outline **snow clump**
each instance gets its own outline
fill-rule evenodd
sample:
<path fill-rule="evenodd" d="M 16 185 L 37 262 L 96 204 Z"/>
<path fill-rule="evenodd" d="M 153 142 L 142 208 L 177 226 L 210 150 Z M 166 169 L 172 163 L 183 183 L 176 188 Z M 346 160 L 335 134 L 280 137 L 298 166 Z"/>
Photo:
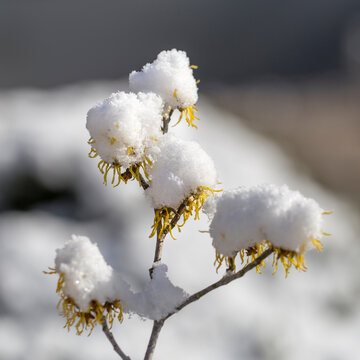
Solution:
<path fill-rule="evenodd" d="M 155 263 L 153 269 L 151 281 L 146 286 L 142 292 L 135 294 L 131 302 L 133 311 L 139 315 L 154 320 L 159 320 L 176 309 L 176 307 L 185 301 L 188 295 L 184 290 L 179 287 L 174 286 L 168 278 L 167 273 L 168 268 L 165 264 Z"/>
<path fill-rule="evenodd" d="M 216 210 L 210 225 L 210 234 L 213 240 L 213 245 L 218 253 L 228 257 L 235 256 L 240 249 L 247 249 L 267 239 L 275 248 L 301 253 L 312 246 L 314 239 L 319 240 L 322 236 L 322 217 L 323 211 L 316 201 L 305 197 L 297 191 L 292 191 L 285 185 L 281 186 L 271 185 L 260 185 L 251 187 L 241 187 L 237 189 L 223 192 L 217 199 L 214 210 Z"/>
<path fill-rule="evenodd" d="M 174 49 L 160 52 L 154 62 L 146 64 L 140 72 L 134 71 L 130 73 L 129 78 L 130 89 L 135 92 L 153 92 L 161 96 L 165 103 L 173 109 L 177 109 L 182 110 L 192 106 L 198 101 L 198 90 L 189 59 L 186 52 Z"/>
<path fill-rule="evenodd" d="M 173 209 L 177 209 L 184 199 L 193 194 L 197 193 L 199 187 L 204 187 L 213 188 L 217 183 L 217 176 L 214 164 L 212 160 L 209 156 L 200 146 L 197 142 L 191 141 L 186 141 L 178 138 L 171 134 L 167 134 L 160 139 L 158 145 L 160 150 L 158 154 L 154 155 L 155 160 L 152 166 L 148 169 L 151 180 L 150 187 L 145 191 L 152 201 L 154 209 L 159 209 L 165 206 Z"/>
<path fill-rule="evenodd" d="M 82 236 L 78 236 L 72 235 L 72 239 L 66 242 L 63 248 L 56 250 L 55 266 L 56 272 L 64 275 L 64 282 L 62 286 L 62 290 L 66 296 L 70 298 L 74 301 L 81 311 L 87 311 L 91 301 L 95 300 L 103 304 L 107 301 L 111 302 L 119 299 L 118 295 L 121 294 L 121 299 L 130 295 L 130 288 L 128 284 L 120 278 L 114 274 L 112 267 L 107 264 L 99 250 L 97 245 L 92 243 L 89 238 Z"/>
<path fill-rule="evenodd" d="M 113 94 L 89 110 L 87 116 L 87 122 L 86 126 L 92 139 L 90 143 L 92 147 L 96 152 L 106 163 L 121 165 L 126 168 L 133 164 L 143 162 L 148 149 L 156 145 L 156 140 L 162 135 L 161 128 L 163 105 L 162 99 L 154 93 L 126 93 L 121 91 Z"/>

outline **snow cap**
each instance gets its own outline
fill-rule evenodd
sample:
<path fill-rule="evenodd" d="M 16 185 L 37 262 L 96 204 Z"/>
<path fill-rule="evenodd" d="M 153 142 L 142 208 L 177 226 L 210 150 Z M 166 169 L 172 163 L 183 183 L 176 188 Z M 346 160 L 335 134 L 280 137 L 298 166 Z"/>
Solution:
<path fill-rule="evenodd" d="M 234 256 L 238 250 L 250 248 L 266 239 L 276 247 L 285 250 L 301 252 L 308 248 L 312 247 L 312 239 L 320 239 L 322 235 L 322 215 L 323 211 L 315 200 L 303 196 L 300 192 L 291 190 L 285 185 L 281 186 L 271 185 L 259 185 L 251 187 L 241 187 L 237 189 L 223 192 L 217 199 L 216 206 L 208 209 L 214 208 L 215 212 L 210 227 L 210 234 L 213 240 L 213 245 L 218 253 L 229 257 Z"/>
<path fill-rule="evenodd" d="M 196 193 L 200 186 L 212 188 L 217 184 L 217 177 L 214 163 L 207 153 L 203 150 L 197 142 L 182 140 L 171 134 L 167 134 L 160 139 L 158 143 L 160 151 L 155 157 L 153 165 L 148 169 L 151 180 L 150 187 L 145 191 L 152 201 L 154 209 L 159 209 L 165 206 L 173 209 L 177 209 L 184 199 L 193 193 Z"/>
<path fill-rule="evenodd" d="M 141 91 L 144 92 L 153 92 L 159 95 L 164 101 L 168 105 L 173 109 L 177 108 L 181 110 L 194 105 L 198 99 L 198 90 L 189 59 L 185 51 L 172 50 L 160 52 L 155 60 L 151 63 L 147 63 L 140 72 L 134 71 L 130 73 L 129 78 L 130 89 L 135 92 Z"/>
<path fill-rule="evenodd" d="M 91 143 L 92 147 L 104 161 L 110 164 L 121 164 L 124 168 L 128 168 L 133 164 L 139 163 L 145 160 L 145 154 L 149 148 L 156 145 L 156 141 L 161 135 L 161 127 L 163 104 L 160 97 L 153 93 L 132 93 L 118 92 L 113 94 L 89 110 L 87 117 L 87 122 L 86 126 L 93 140 Z"/>
<path fill-rule="evenodd" d="M 105 261 L 99 250 L 97 245 L 92 243 L 88 237 L 72 235 L 72 239 L 66 242 L 63 248 L 56 250 L 55 266 L 57 273 L 64 275 L 64 282 L 62 290 L 66 296 L 74 300 L 74 301 L 81 311 L 87 311 L 91 301 L 96 300 L 103 304 L 107 301 L 119 300 L 115 292 L 126 295 L 129 291 L 129 287 L 122 279 L 116 278 L 116 287 L 113 280 L 113 269 Z"/>

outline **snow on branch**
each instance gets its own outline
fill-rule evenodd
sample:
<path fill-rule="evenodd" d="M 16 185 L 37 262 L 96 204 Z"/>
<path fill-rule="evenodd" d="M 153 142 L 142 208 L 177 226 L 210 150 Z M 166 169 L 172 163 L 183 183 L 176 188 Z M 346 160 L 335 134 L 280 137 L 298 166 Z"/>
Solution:
<path fill-rule="evenodd" d="M 89 143 L 91 147 L 89 158 L 100 158 L 98 165 L 104 184 L 110 183 L 115 187 L 132 179 L 137 180 L 152 204 L 155 215 L 150 236 L 156 239 L 155 253 L 149 281 L 142 290 L 135 292 L 122 276 L 106 263 L 97 246 L 86 237 L 73 235 L 63 248 L 56 250 L 55 267 L 48 272 L 59 276 L 56 292 L 60 297 L 58 308 L 66 320 L 65 328 L 75 327 L 77 335 L 87 331 L 91 332 L 97 324 L 101 324 L 104 332 L 117 354 L 124 360 L 131 360 L 120 348 L 110 330 L 115 320 L 122 321 L 124 313 L 133 313 L 154 321 L 153 328 L 146 351 L 145 360 L 152 359 L 160 332 L 167 319 L 188 305 L 216 289 L 244 276 L 248 272 L 253 269 L 260 273 L 267 257 L 273 253 L 274 274 L 279 262 L 283 265 L 287 276 L 292 265 L 299 270 L 306 270 L 304 254 L 310 248 L 322 249 L 321 237 L 328 234 L 323 231 L 322 215 L 330 213 L 323 210 L 316 201 L 305 197 L 297 191 L 290 190 L 287 186 L 259 185 L 221 192 L 215 187 L 219 184 L 214 163 L 207 153 L 196 142 L 183 140 L 168 132 L 173 113 L 180 112 L 177 124 L 183 117 L 190 126 L 195 127 L 198 87 L 192 71 L 198 67 L 190 65 L 190 61 L 185 51 L 172 50 L 160 52 L 154 61 L 145 65 L 141 71 L 133 71 L 129 77 L 130 92 L 118 91 L 94 106 L 88 111 L 86 126 L 90 135 Z M 208 231 L 215 249 L 217 270 L 225 262 L 228 268 L 226 274 L 218 281 L 190 296 L 182 289 L 171 282 L 167 274 L 168 267 L 161 262 L 165 238 L 175 227 L 180 231 L 189 218 L 199 219 L 202 208 L 211 221 Z M 242 268 L 236 272 L 236 259 L 241 262 Z"/>

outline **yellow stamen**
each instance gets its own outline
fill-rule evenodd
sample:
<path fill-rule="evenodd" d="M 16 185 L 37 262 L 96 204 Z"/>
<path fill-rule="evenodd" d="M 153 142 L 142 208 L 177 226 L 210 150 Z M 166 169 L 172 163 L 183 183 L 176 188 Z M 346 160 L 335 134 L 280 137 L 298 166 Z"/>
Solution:
<path fill-rule="evenodd" d="M 180 116 L 177 122 L 173 125 L 171 126 L 174 127 L 180 123 L 182 119 L 183 115 L 183 111 L 182 113 L 181 111 Z"/>
<path fill-rule="evenodd" d="M 50 271 L 43 271 L 44 274 L 48 274 L 49 275 L 54 274 L 56 273 L 56 269 L 52 267 L 48 267 L 48 270 Z"/>
<path fill-rule="evenodd" d="M 245 266 L 251 261 L 253 261 L 259 257 L 266 249 L 270 248 L 274 249 L 272 265 L 274 269 L 273 275 L 277 272 L 279 260 L 283 266 L 285 271 L 285 278 L 289 275 L 290 270 L 293 265 L 296 269 L 300 271 L 306 271 L 307 269 L 304 256 L 305 252 L 305 246 L 302 246 L 299 252 L 291 251 L 278 248 L 274 247 L 269 241 L 265 240 L 247 249 L 241 249 L 238 253 L 242 264 L 246 263 Z M 224 260 L 230 262 L 229 258 L 227 258 L 217 253 L 214 265 L 216 265 L 216 272 L 220 268 Z M 311 240 L 315 248 L 320 251 L 324 248 L 322 244 L 318 239 L 313 238 Z M 256 273 L 261 273 L 261 267 L 265 268 L 265 264 L 263 260 L 256 268 Z"/>
<path fill-rule="evenodd" d="M 57 309 L 60 311 L 60 315 L 64 316 L 66 320 L 64 327 L 70 331 L 71 327 L 74 326 L 76 330 L 76 335 L 81 335 L 85 329 L 85 331 L 89 331 L 88 335 L 90 335 L 97 324 L 102 324 L 104 317 L 109 324 L 110 330 L 116 317 L 121 323 L 123 319 L 123 313 L 121 304 L 119 300 L 117 300 L 110 302 L 106 302 L 102 304 L 96 300 L 91 301 L 86 311 L 81 311 L 72 298 L 66 296 L 62 289 L 65 282 L 65 277 L 62 272 L 59 276 L 56 292 L 60 295 L 60 299 L 57 305 Z M 54 274 L 58 272 L 53 268 L 49 268 L 50 272 L 44 272 L 47 274 Z"/>
<path fill-rule="evenodd" d="M 216 192 L 223 191 L 221 190 L 215 190 L 208 187 L 199 186 L 196 193 L 189 196 L 186 206 L 181 216 L 183 223 L 177 225 L 178 232 L 180 229 L 193 214 L 196 221 L 200 218 L 200 211 L 208 197 Z M 156 233 L 159 225 L 161 223 L 160 236 L 167 227 L 171 236 L 175 239 L 171 231 L 171 222 L 175 216 L 177 212 L 173 209 L 164 207 L 156 210 L 153 224 L 151 227 L 152 231 L 149 237 L 152 238 Z"/>
<path fill-rule="evenodd" d="M 198 66 L 196 65 L 191 65 L 190 68 L 194 69 L 198 69 Z"/>
<path fill-rule="evenodd" d="M 275 265 L 275 269 L 273 273 L 274 275 L 276 272 L 278 267 L 278 263 L 279 259 L 280 261 L 283 265 L 285 272 L 286 279 L 290 271 L 290 268 L 294 265 L 295 268 L 300 271 L 306 271 L 307 269 L 305 262 L 304 255 L 305 249 L 303 248 L 300 253 L 293 251 L 276 248 L 274 251 L 273 266 Z"/>
<path fill-rule="evenodd" d="M 197 111 L 195 107 L 191 106 L 188 107 L 181 111 L 184 112 L 186 120 L 188 124 L 188 126 L 191 126 L 197 129 L 197 127 L 194 123 L 193 124 L 194 120 L 199 120 L 199 118 L 194 115 L 194 111 Z"/>
<path fill-rule="evenodd" d="M 313 244 L 316 249 L 320 251 L 323 250 L 323 246 L 321 242 L 317 239 L 313 238 L 312 241 Z"/>
<path fill-rule="evenodd" d="M 88 152 L 88 157 L 91 158 L 96 158 L 98 155 L 95 149 L 93 148 L 92 147 L 89 153 Z"/>
<path fill-rule="evenodd" d="M 221 266 L 223 262 L 225 257 L 216 252 L 215 257 L 214 266 L 217 265 L 216 270 L 217 273 L 218 271 Z"/>
<path fill-rule="evenodd" d="M 127 172 L 122 173 L 122 166 L 114 161 L 114 163 L 110 164 L 101 159 L 98 164 L 98 168 L 103 176 L 103 182 L 106 186 L 107 184 L 108 173 L 112 171 L 111 185 L 116 188 L 122 180 L 126 184 L 130 177 L 123 175 Z M 149 180 L 149 175 L 147 171 L 147 165 L 152 163 L 150 159 L 146 157 L 144 161 L 134 165 L 131 165 L 128 169 L 131 175 L 130 179 L 136 179 L 139 183 L 141 187 L 140 169 L 142 169 L 145 177 Z M 130 146 L 129 151 L 132 151 L 131 148 Z"/>
<path fill-rule="evenodd" d="M 112 170 L 112 176 L 111 183 L 114 188 L 119 185 L 121 181 L 127 183 L 128 180 L 132 179 L 136 179 L 139 183 L 141 185 L 140 169 L 142 169 L 146 177 L 149 181 L 149 175 L 146 170 L 147 165 L 152 165 L 152 161 L 146 156 L 144 156 L 145 158 L 143 161 L 132 165 L 122 173 L 122 165 L 118 163 L 117 159 L 114 156 L 112 163 L 105 162 L 103 159 L 98 162 L 98 168 L 103 176 L 103 183 L 107 186 L 107 178 L 110 171 Z M 91 158 L 97 158 L 98 154 L 95 148 L 91 148 L 91 149 L 88 155 Z M 129 146 L 127 150 L 127 156 L 133 155 L 134 151 L 134 147 Z M 109 140 L 112 145 L 118 140 L 112 136 Z M 95 144 L 95 140 L 92 138 L 87 142 L 90 144 Z M 130 179 L 127 171 L 128 169 L 131 175 Z M 155 138 L 152 140 L 157 141 Z"/>

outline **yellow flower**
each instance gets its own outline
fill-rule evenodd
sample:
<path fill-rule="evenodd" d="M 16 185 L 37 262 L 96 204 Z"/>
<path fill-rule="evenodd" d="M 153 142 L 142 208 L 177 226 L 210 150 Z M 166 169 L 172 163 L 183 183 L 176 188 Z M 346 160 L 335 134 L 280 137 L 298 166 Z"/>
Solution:
<path fill-rule="evenodd" d="M 246 266 L 251 261 L 253 261 L 261 255 L 266 249 L 273 249 L 273 258 L 272 265 L 274 269 L 273 275 L 277 272 L 279 260 L 283 266 L 285 271 L 285 277 L 287 277 L 292 266 L 294 266 L 296 270 L 303 271 L 307 271 L 304 255 L 306 250 L 304 245 L 299 252 L 278 248 L 271 244 L 268 240 L 264 240 L 263 242 L 255 244 L 256 245 L 247 249 L 241 249 L 234 257 L 226 257 L 216 252 L 214 266 L 215 264 L 217 272 L 224 262 L 229 270 L 235 271 L 235 259 L 238 253 L 242 265 Z M 315 248 L 320 252 L 323 248 L 322 243 L 317 239 L 310 239 Z M 256 272 L 261 274 L 261 267 L 265 268 L 265 263 L 263 260 L 256 268 Z M 326 233 L 322 233 L 326 235 L 331 235 Z"/>
<path fill-rule="evenodd" d="M 197 117 L 196 117 L 194 112 L 196 112 L 198 111 L 194 104 L 185 108 L 181 109 L 179 109 L 180 113 L 180 116 L 178 120 L 173 126 L 175 126 L 179 124 L 183 117 L 184 117 L 189 126 L 191 126 L 197 129 L 198 127 L 194 124 L 194 120 L 201 120 Z M 176 99 L 177 97 L 177 89 L 175 89 L 173 95 Z"/>
<path fill-rule="evenodd" d="M 183 203 L 184 209 L 178 220 L 182 217 L 182 221 L 183 221 L 181 225 L 177 223 L 176 226 L 179 232 L 181 231 L 181 228 L 192 215 L 194 215 L 194 219 L 196 220 L 200 219 L 200 211 L 208 197 L 216 192 L 219 192 L 223 190 L 215 190 L 208 187 L 201 186 L 197 188 L 197 192 L 189 196 L 185 202 Z M 149 237 L 153 237 L 156 233 L 158 228 L 160 229 L 160 236 L 166 228 L 168 230 L 172 238 L 175 239 L 172 233 L 172 229 L 173 227 L 172 222 L 177 215 L 177 210 L 166 207 L 162 207 L 161 209 L 156 209 L 155 214 L 154 222 L 151 227 L 152 231 Z"/>
<path fill-rule="evenodd" d="M 70 332 L 71 327 L 75 327 L 77 335 L 81 335 L 85 329 L 85 331 L 89 331 L 88 336 L 90 335 L 97 324 L 102 324 L 105 320 L 108 324 L 111 329 L 116 317 L 121 323 L 123 319 L 123 313 L 121 303 L 117 300 L 110 302 L 106 302 L 103 304 L 96 300 L 92 300 L 89 304 L 87 311 L 81 311 L 73 299 L 67 296 L 63 291 L 63 286 L 65 282 L 65 278 L 63 273 L 60 273 L 56 291 L 61 298 L 58 303 L 57 308 L 62 316 L 66 318 L 66 322 L 63 328 L 67 328 Z M 50 271 L 44 271 L 45 274 L 57 274 L 56 268 L 49 268 Z"/>
<path fill-rule="evenodd" d="M 108 182 L 108 175 L 110 175 L 111 181 L 111 186 L 116 187 L 123 181 L 126 185 L 127 181 L 136 179 L 141 187 L 141 175 L 140 171 L 142 168 L 145 178 L 149 180 L 148 173 L 146 167 L 152 164 L 152 161 L 145 155 L 145 160 L 141 162 L 131 165 L 126 169 L 123 168 L 122 165 L 117 162 L 115 158 L 111 164 L 101 159 L 98 164 L 98 168 L 103 176 L 103 182 L 106 186 Z M 99 156 L 95 148 L 92 146 L 92 147 L 88 155 L 91 158 L 96 158 Z M 133 151 L 133 147 L 128 147 L 127 155 L 130 156 Z M 88 142 L 90 145 L 95 145 L 95 140 L 91 138 Z M 115 143 L 116 139 L 110 138 L 110 143 Z"/>

